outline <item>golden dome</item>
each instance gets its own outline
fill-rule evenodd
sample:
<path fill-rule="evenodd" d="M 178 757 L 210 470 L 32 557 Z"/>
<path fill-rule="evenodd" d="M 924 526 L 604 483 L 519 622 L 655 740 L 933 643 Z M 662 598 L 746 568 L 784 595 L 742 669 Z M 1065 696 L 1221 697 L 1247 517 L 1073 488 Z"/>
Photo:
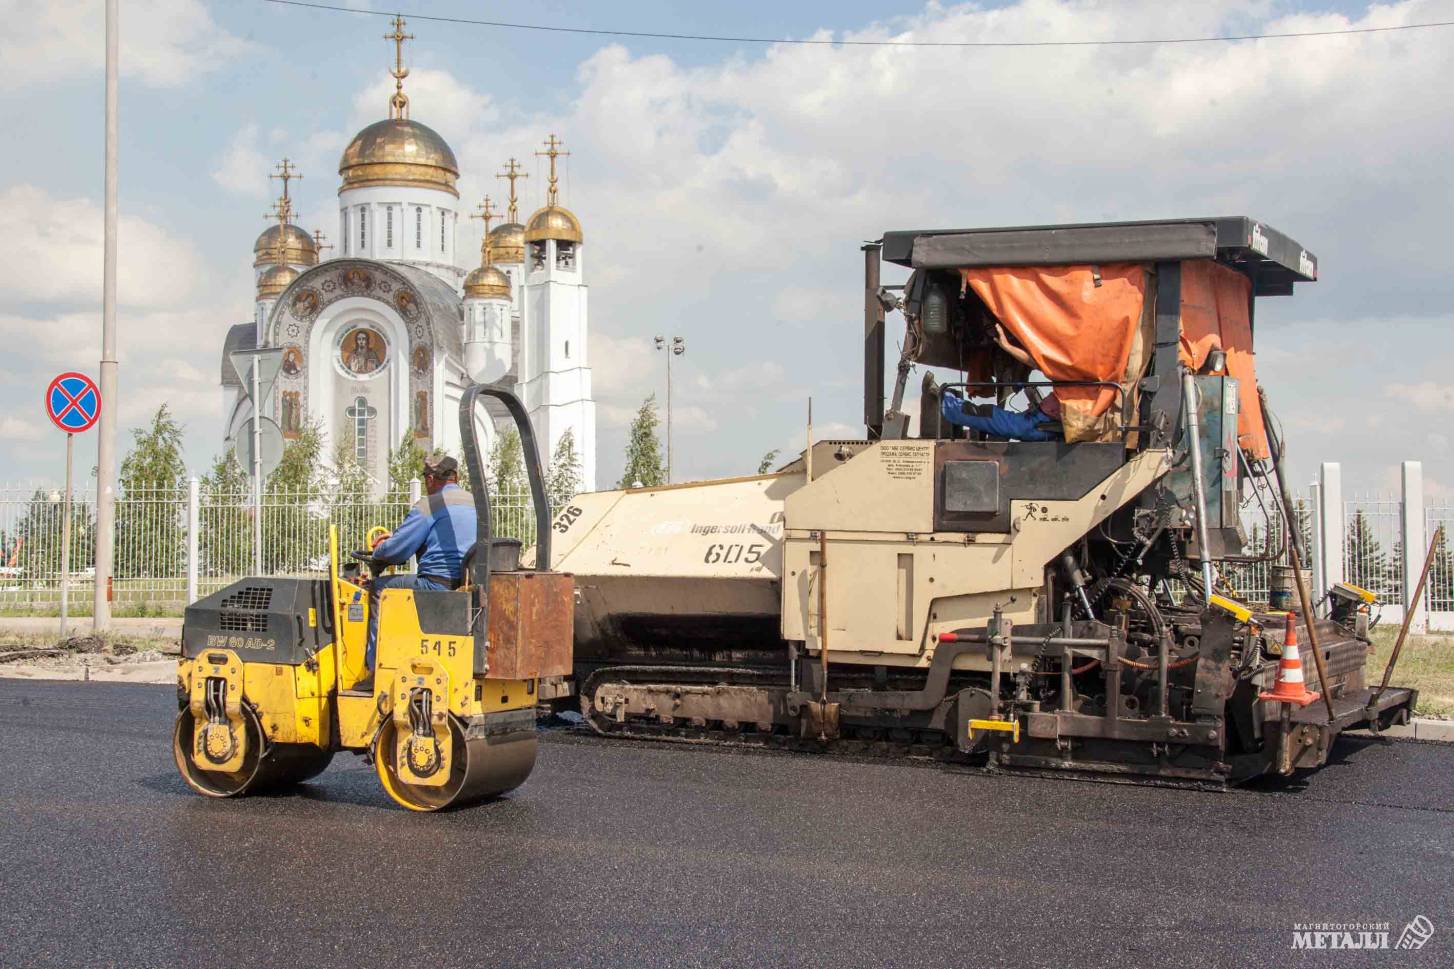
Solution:
<path fill-rule="evenodd" d="M 318 264 L 318 250 L 315 240 L 304 230 L 293 224 L 287 224 L 285 228 L 283 261 L 290 264 L 312 266 Z M 258 236 L 254 247 L 255 259 L 254 268 L 277 264 L 277 248 L 280 229 L 275 223 L 266 229 Z"/>
<path fill-rule="evenodd" d="M 442 189 L 458 197 L 455 185 L 459 170 L 455 155 L 442 137 L 426 125 L 403 118 L 391 118 L 371 124 L 357 134 L 342 155 L 338 169 L 343 180 L 340 190 L 376 185 L 415 186 Z"/>
<path fill-rule="evenodd" d="M 541 209 L 532 215 L 524 231 L 524 241 L 531 242 L 549 240 L 581 242 L 583 237 L 579 221 L 570 211 L 557 205 L 552 205 Z"/>
<path fill-rule="evenodd" d="M 507 222 L 495 227 L 489 234 L 489 243 L 494 261 L 500 263 L 515 264 L 524 263 L 524 227 L 516 222 Z"/>
<path fill-rule="evenodd" d="M 273 266 L 262 273 L 257 282 L 257 299 L 274 299 L 287 289 L 301 275 L 298 271 L 287 265 L 280 264 Z"/>
<path fill-rule="evenodd" d="M 502 298 L 507 300 L 511 298 L 511 284 L 507 275 L 493 265 L 477 267 L 464 280 L 464 294 L 466 298 Z"/>

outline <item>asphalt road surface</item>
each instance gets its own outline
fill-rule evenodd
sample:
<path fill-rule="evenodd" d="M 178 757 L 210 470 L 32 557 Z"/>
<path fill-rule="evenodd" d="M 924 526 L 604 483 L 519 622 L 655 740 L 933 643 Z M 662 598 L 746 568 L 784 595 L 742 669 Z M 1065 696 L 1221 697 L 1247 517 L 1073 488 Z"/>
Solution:
<path fill-rule="evenodd" d="M 529 784 L 501 801 L 446 815 L 414 815 L 392 805 L 361 760 L 342 754 L 322 777 L 285 795 L 215 803 L 190 793 L 175 774 L 168 747 L 175 694 L 164 687 L 0 681 L 0 966 L 296 967 L 997 966 L 1454 966 L 1454 746 L 1344 738 L 1334 763 L 1305 781 L 1222 794 L 952 772 L 931 766 L 609 742 L 550 733 Z M 1391 943 L 1417 914 L 1429 918 L 1436 933 L 1421 951 L 1293 951 L 1294 923 L 1388 923 Z"/>

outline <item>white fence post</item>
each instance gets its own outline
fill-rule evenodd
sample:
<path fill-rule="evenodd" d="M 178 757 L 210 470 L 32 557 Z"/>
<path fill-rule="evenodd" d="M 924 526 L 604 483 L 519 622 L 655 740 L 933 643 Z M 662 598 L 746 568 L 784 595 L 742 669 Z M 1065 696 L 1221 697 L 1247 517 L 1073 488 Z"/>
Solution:
<path fill-rule="evenodd" d="M 1402 585 L 1404 608 L 1410 610 L 1409 631 L 1422 634 L 1427 631 L 1427 612 L 1422 601 L 1416 603 L 1413 598 L 1427 548 L 1421 461 L 1404 461 L 1401 470 L 1402 502 L 1401 508 L 1402 568 Z"/>
<path fill-rule="evenodd" d="M 1315 602 L 1320 596 L 1327 587 L 1323 568 L 1322 545 L 1322 490 L 1316 481 L 1309 485 L 1309 546 L 1307 550 L 1309 561 L 1303 563 L 1304 568 L 1311 572 L 1312 588 L 1310 592 Z"/>
<path fill-rule="evenodd" d="M 423 492 L 421 480 L 416 477 L 409 480 L 409 498 L 411 507 L 421 499 Z M 409 571 L 417 571 L 418 565 L 417 558 L 411 558 L 408 564 Z"/>
<path fill-rule="evenodd" d="M 1319 478 L 1319 489 L 1321 500 L 1321 514 L 1318 526 L 1320 531 L 1320 552 L 1322 579 L 1319 587 L 1322 592 L 1345 580 L 1345 545 L 1346 537 L 1344 505 L 1341 483 L 1341 469 L 1338 463 L 1325 462 L 1320 465 Z"/>
<path fill-rule="evenodd" d="M 185 603 L 189 605 L 198 599 L 199 555 L 200 486 L 198 477 L 192 476 L 188 483 L 188 501 L 186 515 L 187 566 Z"/>

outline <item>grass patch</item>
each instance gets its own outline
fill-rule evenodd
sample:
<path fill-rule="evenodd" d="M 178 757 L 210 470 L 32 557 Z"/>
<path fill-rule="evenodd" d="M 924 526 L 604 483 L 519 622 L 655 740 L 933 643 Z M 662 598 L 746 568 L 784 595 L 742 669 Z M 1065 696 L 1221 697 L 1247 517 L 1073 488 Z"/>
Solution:
<path fill-rule="evenodd" d="M 1419 715 L 1454 718 L 1454 634 L 1433 633 L 1426 635 L 1409 634 L 1389 685 L 1415 688 L 1420 692 L 1416 711 Z M 1381 678 L 1398 633 L 1397 625 L 1382 625 L 1371 634 L 1375 650 L 1369 661 L 1368 680 L 1370 686 L 1376 687 Z"/>

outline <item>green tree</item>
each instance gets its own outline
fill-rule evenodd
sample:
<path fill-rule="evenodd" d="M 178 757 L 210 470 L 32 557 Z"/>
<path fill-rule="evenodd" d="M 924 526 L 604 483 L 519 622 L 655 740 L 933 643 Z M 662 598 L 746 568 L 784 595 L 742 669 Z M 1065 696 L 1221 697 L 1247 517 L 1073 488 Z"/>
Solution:
<path fill-rule="evenodd" d="M 21 575 L 31 579 L 55 579 L 59 577 L 63 539 L 64 511 L 60 492 L 37 488 L 29 500 L 25 514 L 16 525 L 13 535 L 3 548 L 7 563 L 12 555 Z M 73 499 L 71 519 L 72 523 L 69 568 L 73 575 L 94 565 L 95 518 L 92 508 L 85 503 Z"/>
<path fill-rule="evenodd" d="M 1426 581 L 1428 606 L 1431 611 L 1454 611 L 1454 550 L 1451 550 L 1447 528 L 1434 536 L 1435 547 L 1434 558 Z"/>
<path fill-rule="evenodd" d="M 232 453 L 228 452 L 216 457 L 210 470 L 200 479 L 199 544 L 202 576 L 219 578 L 246 575 L 252 568 L 251 495 L 249 478 Z"/>
<path fill-rule="evenodd" d="M 573 430 L 568 427 L 559 438 L 553 452 L 547 477 L 546 489 L 552 514 L 562 508 L 579 493 L 582 485 L 580 460 L 576 451 Z"/>
<path fill-rule="evenodd" d="M 656 410 L 655 394 L 647 397 L 639 409 L 631 425 L 627 446 L 625 466 L 618 487 L 625 488 L 640 486 L 651 487 L 665 483 L 665 472 L 658 435 L 659 419 Z"/>
<path fill-rule="evenodd" d="M 535 536 L 535 525 L 521 439 L 517 431 L 512 427 L 498 434 L 492 446 L 487 474 L 488 478 L 493 533 L 498 536 L 518 537 L 527 546 L 533 544 Z"/>
<path fill-rule="evenodd" d="M 298 436 L 287 444 L 278 465 L 266 480 L 263 501 L 263 567 L 267 574 L 284 574 L 305 571 L 321 556 L 326 554 L 326 506 L 322 500 L 326 489 L 325 471 L 322 460 L 322 432 L 320 424 L 314 423 L 304 426 Z"/>
<path fill-rule="evenodd" d="M 146 427 L 133 430 L 134 443 L 119 467 L 120 499 L 116 507 L 115 575 L 119 578 L 138 577 L 173 577 L 183 573 L 185 564 L 185 520 L 186 470 L 182 454 L 181 427 L 163 403 Z"/>
<path fill-rule="evenodd" d="M 1375 535 L 1368 519 L 1362 509 L 1357 509 L 1347 526 L 1345 552 L 1347 582 L 1371 591 L 1380 592 L 1385 591 L 1389 568 L 1388 557 Z"/>
<path fill-rule="evenodd" d="M 426 455 L 412 432 L 406 432 L 399 444 L 390 455 L 388 472 L 389 476 L 387 495 L 388 501 L 407 506 L 411 480 L 422 479 L 422 464 Z"/>
<path fill-rule="evenodd" d="M 760 461 L 757 470 L 757 475 L 765 474 L 770 472 L 776 460 L 779 453 L 779 449 L 772 449 L 765 454 Z"/>
<path fill-rule="evenodd" d="M 334 448 L 332 474 L 327 489 L 328 520 L 338 529 L 340 555 L 347 557 L 352 550 L 365 549 L 368 531 L 377 524 L 392 529 L 398 522 L 394 520 L 386 520 L 383 507 L 373 497 L 373 480 L 365 468 L 358 463 L 355 451 L 344 442 Z"/>

